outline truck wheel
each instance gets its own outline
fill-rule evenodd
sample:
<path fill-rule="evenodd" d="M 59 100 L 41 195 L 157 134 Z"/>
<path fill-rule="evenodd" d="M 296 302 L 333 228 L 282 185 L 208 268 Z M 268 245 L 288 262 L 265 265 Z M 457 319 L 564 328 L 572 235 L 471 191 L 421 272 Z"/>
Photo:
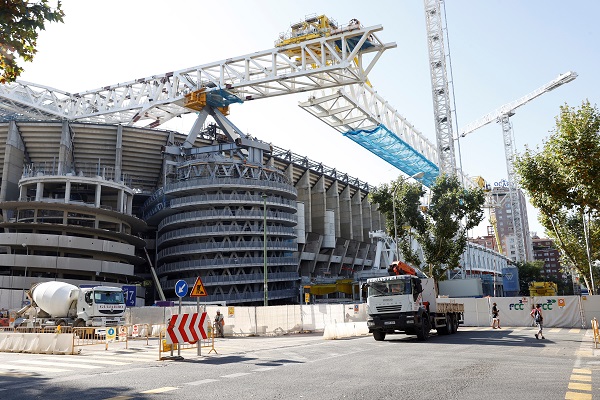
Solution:
<path fill-rule="evenodd" d="M 445 326 L 437 328 L 438 335 L 448 335 L 453 333 L 452 331 L 452 327 L 453 323 L 451 317 L 452 316 L 446 316 L 445 322 Z"/>
<path fill-rule="evenodd" d="M 430 329 L 428 321 L 424 318 L 420 327 L 417 331 L 417 336 L 418 340 L 422 341 L 426 341 L 429 337 L 429 331 Z"/>
<path fill-rule="evenodd" d="M 453 328 L 453 333 L 456 333 L 458 331 L 459 325 L 459 320 L 458 315 L 454 315 L 453 321 L 454 325 L 453 324 L 454 330 Z"/>
<path fill-rule="evenodd" d="M 386 333 L 382 331 L 376 330 L 377 331 L 373 331 L 373 336 L 376 341 L 384 341 L 385 339 Z"/>

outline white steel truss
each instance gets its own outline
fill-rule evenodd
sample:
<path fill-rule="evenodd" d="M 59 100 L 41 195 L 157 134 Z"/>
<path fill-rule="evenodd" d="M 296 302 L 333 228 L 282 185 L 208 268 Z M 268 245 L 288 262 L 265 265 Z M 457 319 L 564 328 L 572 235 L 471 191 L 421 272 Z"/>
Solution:
<path fill-rule="evenodd" d="M 381 25 L 369 27 L 358 27 L 323 37 L 190 68 L 126 82 L 74 94 L 43 86 L 25 82 L 17 82 L 0 86 L 0 118 L 9 119 L 21 116 L 38 119 L 61 119 L 111 123 L 133 124 L 145 122 L 150 127 L 155 127 L 179 115 L 194 112 L 184 106 L 184 98 L 186 94 L 202 89 L 212 92 L 235 96 L 237 101 L 243 101 L 342 86 L 366 81 L 368 74 L 385 50 L 396 47 L 396 43 L 382 43 L 375 34 L 383 29 Z M 224 105 L 234 101 L 230 98 L 223 98 Z"/>
<path fill-rule="evenodd" d="M 434 109 L 434 119 L 436 130 L 437 147 L 439 159 L 438 164 L 441 172 L 451 175 L 456 175 L 456 165 L 454 143 L 452 127 L 451 109 L 449 87 L 447 73 L 442 14 L 440 5 L 444 0 L 424 0 L 431 80 L 432 86 L 432 94 Z"/>

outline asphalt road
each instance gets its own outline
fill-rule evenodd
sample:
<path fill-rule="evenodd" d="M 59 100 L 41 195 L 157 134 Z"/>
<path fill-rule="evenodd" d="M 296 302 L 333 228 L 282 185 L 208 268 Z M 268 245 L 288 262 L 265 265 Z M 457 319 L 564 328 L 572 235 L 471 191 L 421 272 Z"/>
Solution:
<path fill-rule="evenodd" d="M 0 353 L 0 399 L 87 399 L 182 399 L 457 399 L 463 400 L 498 399 L 600 399 L 600 348 L 595 351 L 590 330 L 559 328 L 545 330 L 546 340 L 535 340 L 533 328 L 505 328 L 501 330 L 461 327 L 458 333 L 450 336 L 432 336 L 427 342 L 420 342 L 413 336 L 388 336 L 384 342 L 376 342 L 371 336 L 324 341 L 321 334 L 290 335 L 277 337 L 241 337 L 221 339 L 214 345 L 219 354 L 209 354 L 205 348 L 201 357 L 196 356 L 196 350 L 182 350 L 183 361 L 159 361 L 157 342 L 147 347 L 144 342 L 131 342 L 127 351 L 119 344 L 110 344 L 107 352 L 103 346 L 83 348 L 80 355 L 43 355 Z"/>

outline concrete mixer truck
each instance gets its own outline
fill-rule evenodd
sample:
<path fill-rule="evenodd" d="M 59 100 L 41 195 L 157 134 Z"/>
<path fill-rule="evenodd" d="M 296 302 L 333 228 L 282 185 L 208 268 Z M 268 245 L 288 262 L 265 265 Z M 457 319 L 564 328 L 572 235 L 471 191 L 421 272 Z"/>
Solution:
<path fill-rule="evenodd" d="M 85 287 L 81 288 L 64 282 L 50 281 L 35 284 L 26 293 L 31 300 L 31 304 L 18 311 L 14 326 L 31 328 L 53 326 L 92 327 L 100 327 L 124 325 L 125 299 L 121 288 L 105 286 Z"/>

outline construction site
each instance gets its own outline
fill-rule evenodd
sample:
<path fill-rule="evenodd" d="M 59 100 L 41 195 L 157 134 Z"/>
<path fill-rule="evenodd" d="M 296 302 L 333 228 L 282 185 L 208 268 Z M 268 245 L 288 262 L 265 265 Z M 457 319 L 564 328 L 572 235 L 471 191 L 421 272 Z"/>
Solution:
<path fill-rule="evenodd" d="M 460 132 L 453 131 L 443 16 L 438 0 L 425 1 L 436 142 L 431 142 L 377 93 L 367 76 L 384 53 L 397 45 L 381 40 L 383 26 L 363 26 L 356 18 L 342 25 L 324 15 L 309 16 L 278 37 L 273 48 L 243 56 L 71 94 L 39 84 L 18 81 L 0 86 L 0 166 L 1 170 L 0 207 L 2 214 L 0 241 L 0 308 L 13 309 L 23 306 L 22 291 L 41 281 L 56 280 L 79 284 L 137 285 L 137 306 L 176 300 L 175 285 L 181 279 L 191 285 L 200 276 L 207 292 L 206 303 L 236 305 L 276 305 L 321 302 L 346 302 L 359 299 L 361 278 L 383 274 L 398 255 L 386 218 L 368 198 L 374 187 L 327 164 L 263 141 L 238 129 L 229 106 L 271 97 L 308 92 L 308 97 L 298 105 L 333 130 L 397 168 L 399 174 L 430 188 L 441 173 L 458 175 L 466 187 L 486 187 L 483 178 L 467 176 L 457 165 L 454 141 L 489 123 L 500 121 L 504 137 L 508 182 L 501 192 L 493 191 L 487 206 L 493 213 L 495 248 L 469 244 L 458 270 L 448 272 L 451 279 L 480 278 L 486 295 L 503 294 L 502 272 L 515 262 L 533 260 L 523 196 L 515 181 L 513 144 L 509 119 L 514 110 L 546 92 L 578 77 L 569 71 L 538 90 L 483 117 Z M 193 126 L 185 132 L 162 129 L 162 125 L 178 116 L 195 115 Z M 494 210 L 509 203 L 510 229 L 499 238 Z"/>

